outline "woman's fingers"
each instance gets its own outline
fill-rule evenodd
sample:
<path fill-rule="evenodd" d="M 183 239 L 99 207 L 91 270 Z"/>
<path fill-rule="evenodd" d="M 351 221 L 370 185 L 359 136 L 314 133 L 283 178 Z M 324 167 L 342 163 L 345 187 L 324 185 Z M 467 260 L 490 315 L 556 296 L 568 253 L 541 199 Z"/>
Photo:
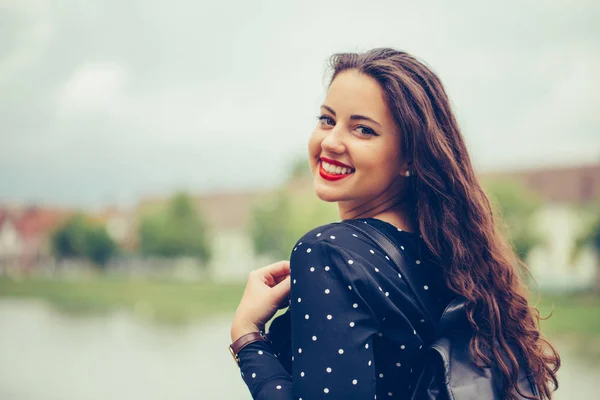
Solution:
<path fill-rule="evenodd" d="M 290 263 L 286 259 L 261 268 L 253 270 L 249 275 L 245 290 L 237 310 L 234 318 L 235 324 L 243 326 L 251 323 L 258 327 L 263 326 L 273 315 L 277 310 L 283 307 L 289 302 L 290 284 Z"/>
<path fill-rule="evenodd" d="M 285 270 L 289 270 L 289 261 L 285 260 L 281 260 L 276 262 L 260 268 L 258 268 L 253 271 L 264 273 L 268 272 L 272 272 L 275 274 L 277 274 L 281 272 L 285 272 Z"/>
<path fill-rule="evenodd" d="M 274 297 L 277 302 L 282 301 L 285 296 L 287 296 L 290 290 L 290 263 L 286 259 L 256 270 L 258 271 L 264 283 L 270 286 Z"/>
<path fill-rule="evenodd" d="M 281 304 L 284 303 L 290 291 L 290 277 L 289 275 L 278 284 L 271 288 L 274 298 L 274 302 L 279 305 L 279 308 L 281 308 Z"/>
<path fill-rule="evenodd" d="M 265 267 L 263 267 L 263 269 L 274 277 L 281 276 L 285 276 L 289 274 L 290 272 L 290 264 L 288 260 L 282 260 Z"/>
<path fill-rule="evenodd" d="M 285 279 L 290 276 L 289 274 L 285 276 L 282 276 L 284 275 L 277 277 L 273 278 L 275 279 L 275 283 L 277 284 L 284 280 Z"/>
<path fill-rule="evenodd" d="M 283 260 L 272 264 L 262 268 L 256 270 L 262 278 L 264 282 L 271 286 L 280 282 L 287 277 L 290 273 L 290 268 L 289 261 Z"/>

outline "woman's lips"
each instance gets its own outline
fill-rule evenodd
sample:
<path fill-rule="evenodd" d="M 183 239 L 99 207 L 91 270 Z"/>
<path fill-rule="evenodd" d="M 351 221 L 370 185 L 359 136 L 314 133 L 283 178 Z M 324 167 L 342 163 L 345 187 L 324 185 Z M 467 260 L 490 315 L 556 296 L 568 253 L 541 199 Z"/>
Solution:
<path fill-rule="evenodd" d="M 322 165 L 322 161 L 319 161 L 319 172 L 321 177 L 325 179 L 330 181 L 334 181 L 342 179 L 351 175 L 353 172 L 345 174 L 331 174 L 324 170 Z"/>
<path fill-rule="evenodd" d="M 339 161 L 333 160 L 323 157 L 321 157 L 320 160 L 324 161 L 329 164 L 338 166 L 346 168 L 352 169 L 352 167 L 343 163 Z"/>

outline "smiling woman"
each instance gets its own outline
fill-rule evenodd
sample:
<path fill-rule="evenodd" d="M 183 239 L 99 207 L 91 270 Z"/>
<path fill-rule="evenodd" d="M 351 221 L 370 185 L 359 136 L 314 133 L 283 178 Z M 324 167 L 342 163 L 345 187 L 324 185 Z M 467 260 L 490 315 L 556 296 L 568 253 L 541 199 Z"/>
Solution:
<path fill-rule="evenodd" d="M 254 399 L 414 399 L 549 399 L 557 385 L 556 373 L 561 361 L 553 347 L 539 332 L 539 312 L 528 303 L 526 289 L 520 278 L 519 268 L 526 269 L 498 230 L 490 204 L 474 172 L 467 149 L 443 87 L 437 76 L 426 65 L 405 52 L 381 47 L 361 54 L 343 53 L 331 57 L 333 72 L 318 122 L 308 142 L 308 156 L 316 195 L 323 201 L 336 202 L 341 221 L 314 228 L 301 237 L 291 251 L 289 270 L 285 261 L 256 270 L 250 276 L 231 328 L 232 350 Z M 443 389 L 430 390 L 428 374 L 435 366 L 427 349 L 447 332 L 440 329 L 441 324 L 455 323 L 450 328 L 467 349 L 459 376 L 474 370 L 474 376 L 452 394 L 447 381 L 438 381 Z M 289 310 L 274 320 L 268 335 L 264 335 L 265 324 L 285 302 L 288 293 Z M 477 385 L 487 377 L 494 382 L 482 392 Z M 392 256 L 387 241 L 398 251 Z"/>
<path fill-rule="evenodd" d="M 308 144 L 309 163 L 315 179 L 315 192 L 321 200 L 337 202 L 341 218 L 351 217 L 350 214 L 359 215 L 368 210 L 376 215 L 377 211 L 400 206 L 404 198 L 405 179 L 395 179 L 405 177 L 409 166 L 408 158 L 401 156 L 400 137 L 399 129 L 387 104 L 384 91 L 375 79 L 354 69 L 348 69 L 339 73 L 330 85 L 324 103 L 321 107 L 322 114 Z M 346 179 L 315 172 L 322 167 L 327 168 L 322 162 L 352 168 L 352 174 L 343 176 Z M 414 229 L 407 220 L 400 223 L 407 229 Z M 372 194 L 381 194 L 375 199 Z"/>

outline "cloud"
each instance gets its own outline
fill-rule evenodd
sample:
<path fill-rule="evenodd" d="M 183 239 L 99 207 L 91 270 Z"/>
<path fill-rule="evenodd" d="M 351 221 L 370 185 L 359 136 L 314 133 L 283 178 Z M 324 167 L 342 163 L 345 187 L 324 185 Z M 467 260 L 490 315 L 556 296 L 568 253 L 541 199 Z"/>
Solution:
<path fill-rule="evenodd" d="M 123 88 L 126 82 L 126 73 L 122 67 L 116 62 L 106 62 L 102 63 L 86 63 L 77 69 L 64 86 L 57 99 L 58 105 L 58 111 L 62 118 L 67 118 L 74 115 L 77 116 L 82 114 L 107 112 L 112 113 L 118 112 L 119 108 L 123 106 Z"/>
<path fill-rule="evenodd" d="M 487 166 L 496 168 L 535 165 L 552 165 L 596 161 L 600 160 L 600 143 L 598 132 L 600 125 L 600 117 L 596 111 L 600 108 L 600 101 L 597 96 L 597 91 L 600 86 L 600 79 L 595 72 L 600 68 L 600 54 L 584 45 L 573 45 L 566 48 L 554 48 L 534 54 L 526 65 L 520 66 L 539 82 L 535 85 L 544 89 L 534 96 L 522 93 L 523 89 L 515 84 L 513 89 L 515 98 L 526 96 L 527 101 L 514 101 L 520 107 L 487 132 L 486 139 L 495 142 L 493 147 L 486 146 L 478 155 L 485 157 Z M 507 159 L 507 154 L 513 155 L 511 159 Z"/>
<path fill-rule="evenodd" d="M 9 47 L 10 49 L 5 56 L 0 58 L 0 87 L 21 72 L 40 60 L 50 45 L 53 38 L 54 30 L 54 24 L 49 11 L 49 2 L 46 0 L 4 0 L 1 8 L 7 11 L 16 20 L 19 27 L 16 36 L 16 42 Z"/>

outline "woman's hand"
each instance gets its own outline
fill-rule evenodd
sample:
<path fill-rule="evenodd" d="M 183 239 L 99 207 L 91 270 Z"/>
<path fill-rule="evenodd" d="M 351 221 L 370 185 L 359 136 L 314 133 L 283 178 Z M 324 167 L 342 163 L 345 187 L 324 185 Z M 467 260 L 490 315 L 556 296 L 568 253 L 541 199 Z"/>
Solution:
<path fill-rule="evenodd" d="M 246 286 L 241 300 L 235 314 L 231 329 L 231 336 L 232 342 L 236 340 L 241 336 L 250 332 L 263 330 L 266 324 L 278 310 L 287 306 L 290 289 L 290 265 L 289 261 L 280 261 L 256 270 L 250 272 Z"/>

